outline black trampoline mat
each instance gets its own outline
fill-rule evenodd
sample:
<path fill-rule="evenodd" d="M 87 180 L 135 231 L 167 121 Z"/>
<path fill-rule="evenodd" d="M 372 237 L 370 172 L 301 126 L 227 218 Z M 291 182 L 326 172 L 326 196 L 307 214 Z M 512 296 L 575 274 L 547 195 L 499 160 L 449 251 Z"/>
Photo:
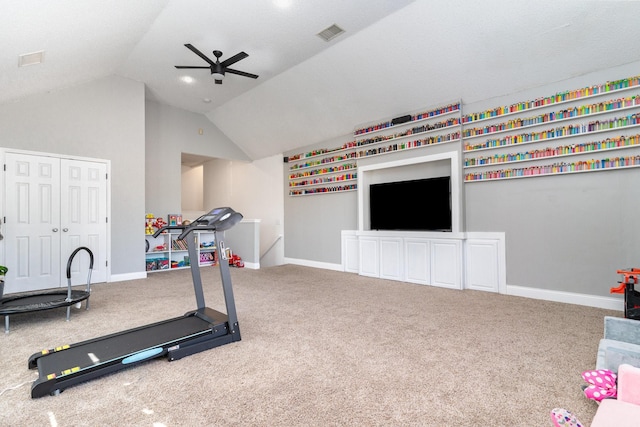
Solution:
<path fill-rule="evenodd" d="M 71 294 L 71 301 L 66 301 L 68 290 L 60 290 L 33 294 L 27 294 L 11 296 L 0 299 L 0 315 L 23 313 L 44 310 L 72 305 L 87 299 L 91 294 L 86 291 L 80 291 L 74 290 Z"/>

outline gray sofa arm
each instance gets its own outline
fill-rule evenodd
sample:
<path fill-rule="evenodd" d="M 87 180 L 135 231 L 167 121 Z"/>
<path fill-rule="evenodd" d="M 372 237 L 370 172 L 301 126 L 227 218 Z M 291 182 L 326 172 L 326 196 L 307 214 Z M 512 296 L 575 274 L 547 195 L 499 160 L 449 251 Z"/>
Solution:
<path fill-rule="evenodd" d="M 633 344 L 640 345 L 640 321 L 638 320 L 608 316 L 604 316 L 604 339 L 625 342 Z"/>

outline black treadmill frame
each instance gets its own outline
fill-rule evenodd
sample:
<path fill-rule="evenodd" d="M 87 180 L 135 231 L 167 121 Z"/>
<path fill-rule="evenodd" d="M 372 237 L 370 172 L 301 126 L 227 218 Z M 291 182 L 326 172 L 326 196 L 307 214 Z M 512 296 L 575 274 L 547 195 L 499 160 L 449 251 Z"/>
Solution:
<path fill-rule="evenodd" d="M 166 356 L 169 361 L 179 360 L 183 357 L 233 342 L 240 341 L 241 338 L 224 239 L 224 231 L 230 228 L 242 219 L 242 215 L 226 207 L 214 209 L 208 214 L 201 217 L 189 226 L 170 226 L 159 229 L 155 236 L 168 229 L 179 229 L 184 231 L 177 238 L 186 240 L 189 256 L 192 261 L 190 267 L 196 299 L 197 309 L 178 317 L 69 345 L 60 346 L 33 354 L 28 361 L 29 369 L 38 369 L 39 377 L 32 385 L 31 394 L 32 398 L 58 394 L 68 387 L 133 366 L 151 359 Z M 206 231 L 213 231 L 218 254 L 222 284 L 227 313 L 223 313 L 205 306 L 205 302 L 194 234 L 195 230 Z M 185 326 L 186 323 L 202 326 L 194 329 L 192 333 L 186 334 L 149 346 L 129 351 L 107 360 L 85 364 L 92 347 L 109 347 L 108 343 L 125 344 L 131 348 L 139 344 L 134 335 L 140 332 L 150 333 L 154 328 L 161 328 L 168 332 L 172 325 Z M 201 322 L 193 322 L 197 318 Z"/>

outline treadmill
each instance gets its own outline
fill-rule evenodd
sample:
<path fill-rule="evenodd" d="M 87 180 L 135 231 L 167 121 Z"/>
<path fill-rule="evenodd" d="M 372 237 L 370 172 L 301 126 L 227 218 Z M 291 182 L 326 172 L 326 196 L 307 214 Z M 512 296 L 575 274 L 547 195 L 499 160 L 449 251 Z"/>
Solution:
<path fill-rule="evenodd" d="M 29 369 L 38 369 L 39 377 L 32 385 L 31 397 L 36 398 L 48 395 L 56 395 L 68 387 L 135 365 L 147 360 L 167 355 L 169 362 L 183 357 L 236 341 L 241 340 L 224 240 L 224 232 L 242 220 L 243 216 L 228 206 L 214 209 L 186 226 L 166 226 L 157 230 L 154 237 L 167 230 L 173 229 L 182 230 L 178 238 L 186 240 L 190 261 L 190 265 L 197 305 L 197 309 L 186 313 L 182 316 L 69 345 L 65 345 L 35 353 L 28 360 Z M 227 313 L 222 313 L 205 306 L 194 231 L 213 231 L 216 245 Z"/>

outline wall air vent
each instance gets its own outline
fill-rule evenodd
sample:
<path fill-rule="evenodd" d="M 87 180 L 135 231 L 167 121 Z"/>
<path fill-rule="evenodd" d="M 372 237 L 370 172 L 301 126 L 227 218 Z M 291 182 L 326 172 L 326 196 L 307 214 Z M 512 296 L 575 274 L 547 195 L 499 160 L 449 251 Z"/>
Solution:
<path fill-rule="evenodd" d="M 44 59 L 44 51 L 39 51 L 31 53 L 19 55 L 19 59 L 18 66 L 21 67 L 38 64 L 42 63 Z"/>
<path fill-rule="evenodd" d="M 324 40 L 328 42 L 329 41 L 340 35 L 346 31 L 344 30 L 335 24 L 333 24 L 319 33 L 317 35 Z"/>

